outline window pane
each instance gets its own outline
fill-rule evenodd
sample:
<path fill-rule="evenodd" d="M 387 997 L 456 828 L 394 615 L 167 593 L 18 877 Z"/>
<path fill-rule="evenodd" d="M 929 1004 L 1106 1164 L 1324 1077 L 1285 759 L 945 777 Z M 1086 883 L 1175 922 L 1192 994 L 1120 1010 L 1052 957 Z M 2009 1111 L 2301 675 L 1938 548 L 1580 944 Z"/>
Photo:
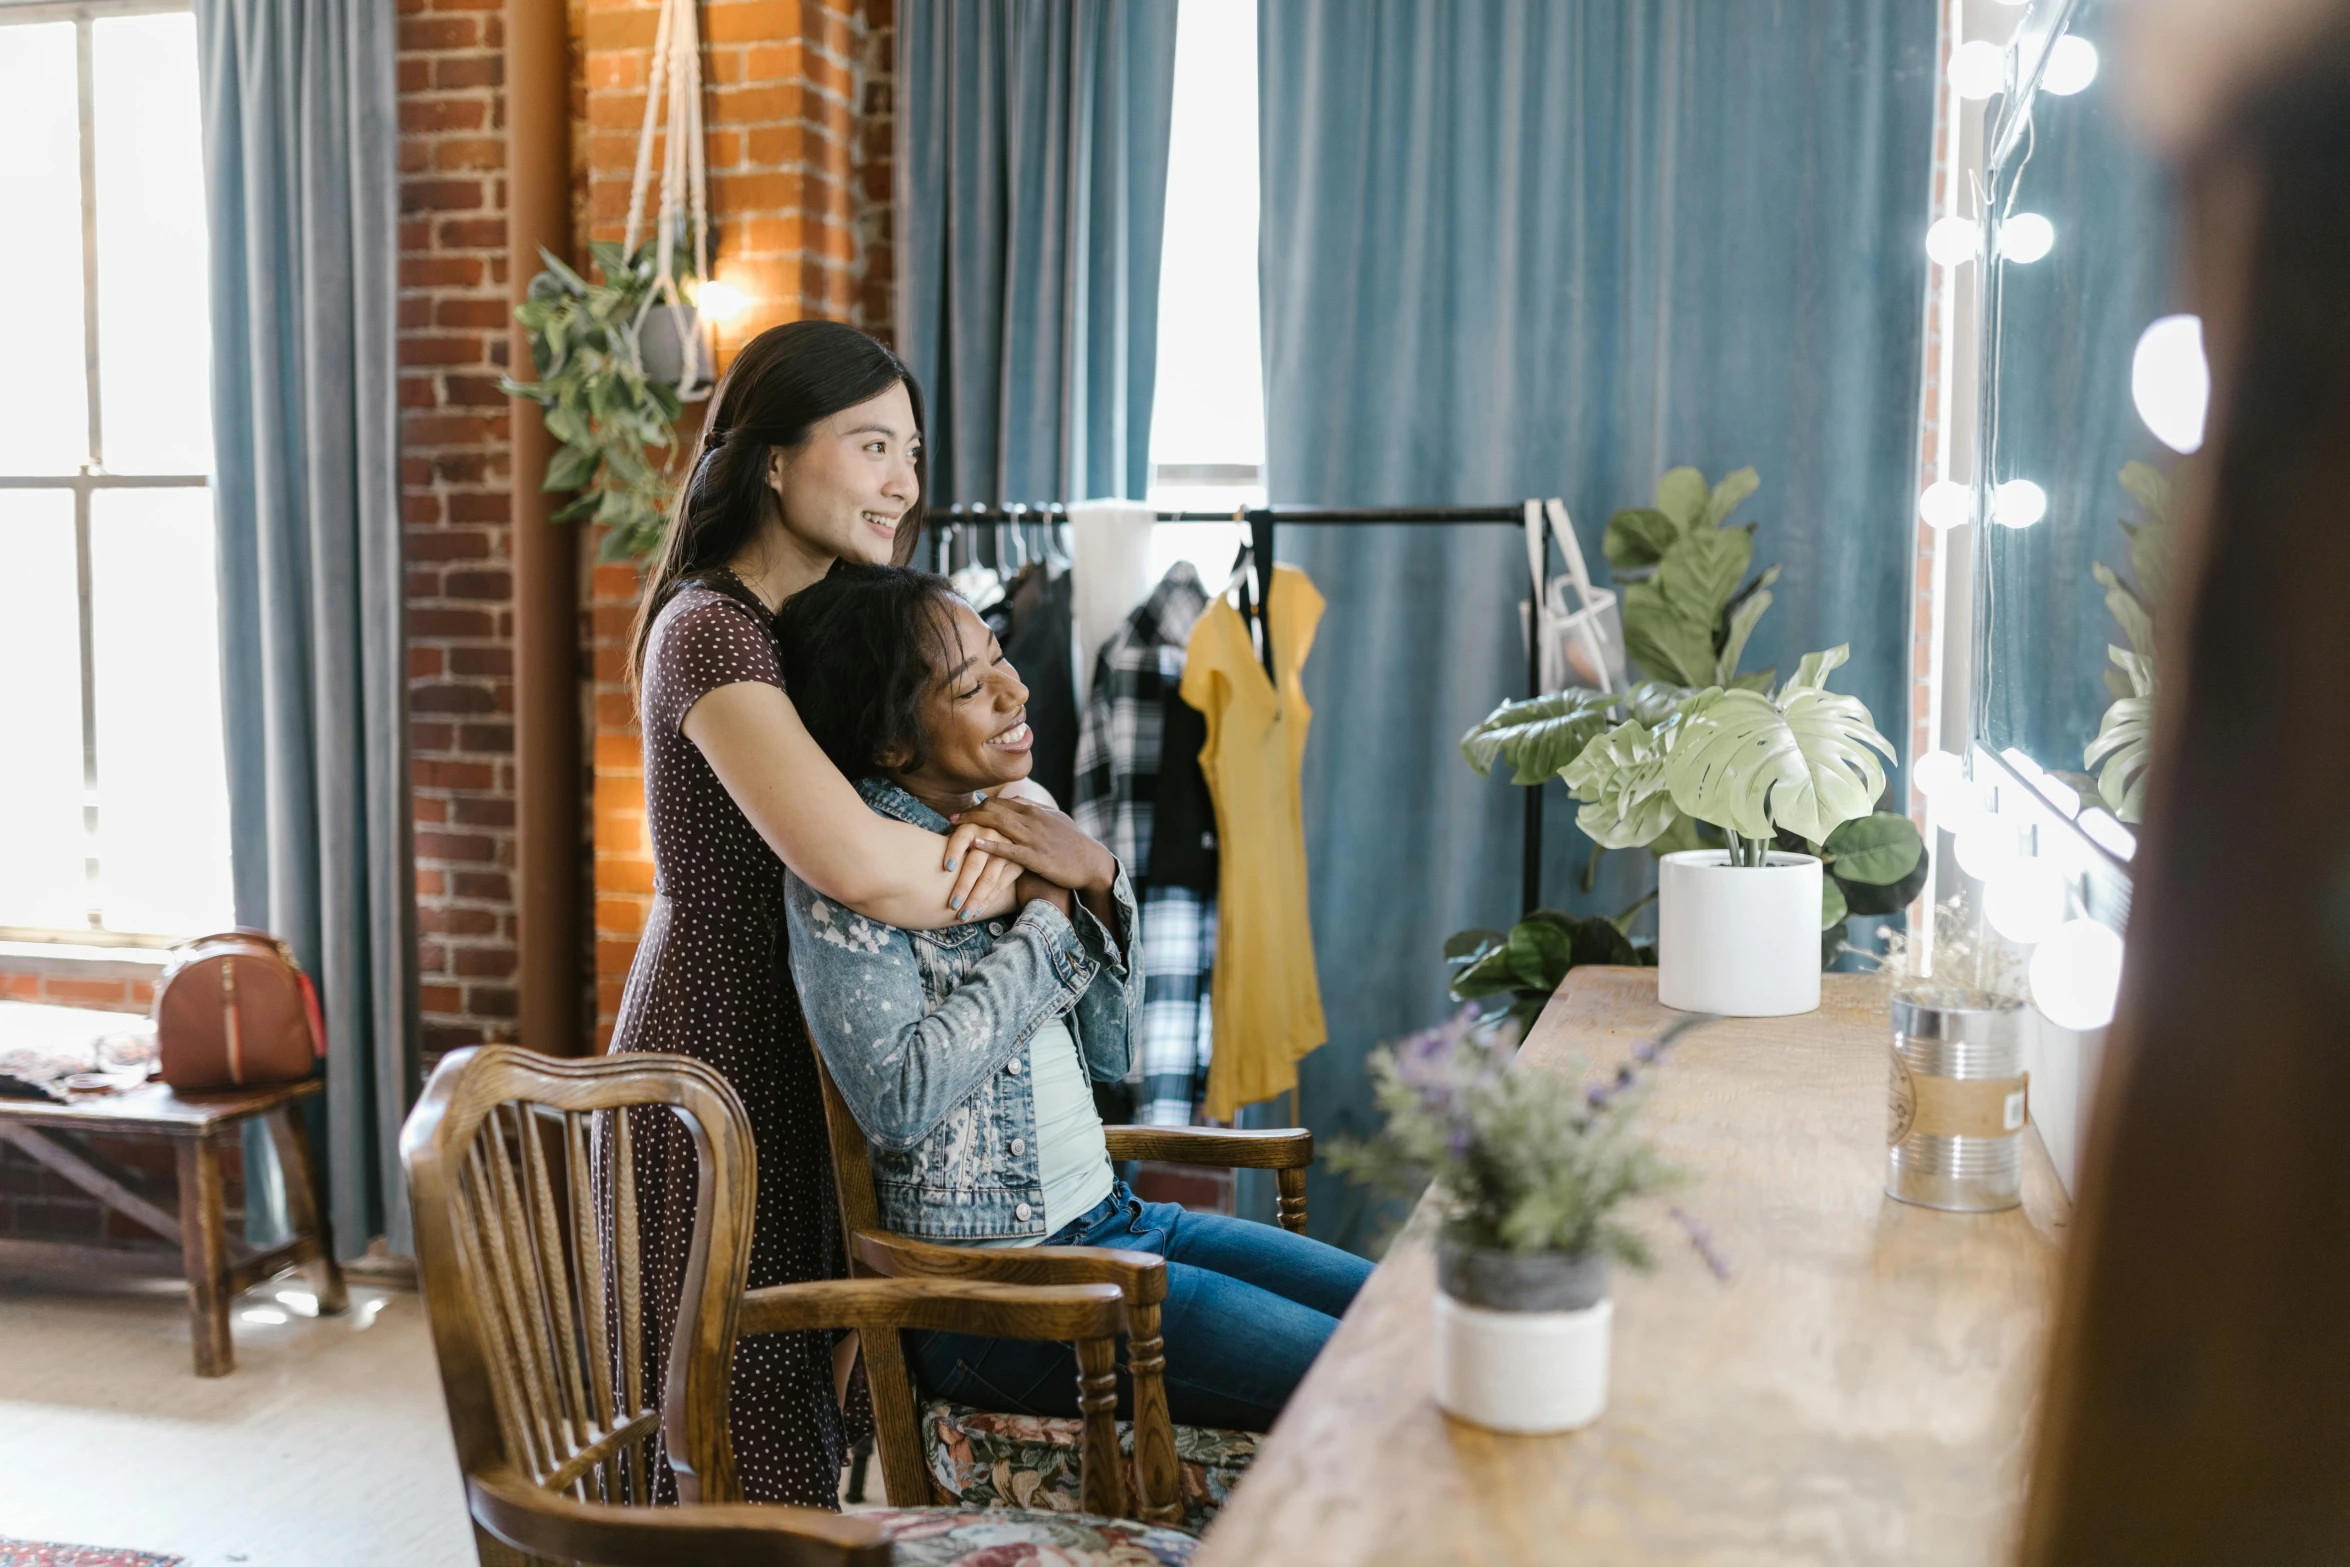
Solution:
<path fill-rule="evenodd" d="M 210 473 L 212 465 L 208 346 L 207 252 L 194 17 L 183 13 L 99 20 L 94 27 L 102 439 L 107 469 L 127 473 Z"/>
<path fill-rule="evenodd" d="M 0 378 L 0 473 L 71 473 L 87 459 L 76 52 L 72 23 L 0 27 L 0 213 L 7 214 L 6 241 L 0 244 L 0 297 L 9 301 L 7 371 Z"/>
<path fill-rule="evenodd" d="M 1158 363 L 1151 443 L 1153 465 L 1213 464 L 1262 466 L 1264 444 L 1258 284 L 1258 119 L 1255 0 L 1187 0 L 1179 9 L 1158 331 Z"/>
<path fill-rule="evenodd" d="M 92 547 L 102 906 L 108 929 L 183 936 L 221 929 L 232 923 L 228 819 L 219 686 L 219 655 L 212 505 L 208 489 L 101 490 L 93 495 Z"/>
<path fill-rule="evenodd" d="M 0 925 L 69 929 L 87 928 L 77 593 L 72 497 L 69 491 L 0 491 L 0 671 L 0 733 L 7 736 L 6 759 L 0 766 Z"/>

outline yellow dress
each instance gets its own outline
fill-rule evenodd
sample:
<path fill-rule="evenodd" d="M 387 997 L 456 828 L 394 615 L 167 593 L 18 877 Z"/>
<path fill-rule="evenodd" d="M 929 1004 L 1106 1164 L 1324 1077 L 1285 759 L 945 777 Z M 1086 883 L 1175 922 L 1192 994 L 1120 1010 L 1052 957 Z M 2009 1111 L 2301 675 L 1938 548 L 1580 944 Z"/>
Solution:
<path fill-rule="evenodd" d="M 1310 926 L 1299 773 L 1312 714 L 1298 681 L 1325 603 L 1303 570 L 1285 565 L 1275 567 L 1269 614 L 1279 687 L 1269 681 L 1239 611 L 1221 597 L 1210 603 L 1191 634 L 1180 695 L 1206 717 L 1207 740 L 1199 759 L 1214 802 L 1219 845 L 1218 931 L 1211 990 L 1214 1044 L 1204 1107 L 1206 1115 L 1229 1121 L 1240 1106 L 1268 1099 L 1297 1085 L 1295 1062 L 1327 1039 Z"/>

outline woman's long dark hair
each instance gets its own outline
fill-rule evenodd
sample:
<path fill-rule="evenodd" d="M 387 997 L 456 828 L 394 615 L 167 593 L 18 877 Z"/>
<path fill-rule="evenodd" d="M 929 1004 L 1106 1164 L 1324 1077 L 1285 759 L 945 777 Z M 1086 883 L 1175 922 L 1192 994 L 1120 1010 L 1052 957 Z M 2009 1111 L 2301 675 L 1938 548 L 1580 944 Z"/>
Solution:
<path fill-rule="evenodd" d="M 646 647 L 655 618 L 682 584 L 717 572 L 754 538 L 777 501 L 767 479 L 773 449 L 800 445 L 818 422 L 902 383 L 908 392 L 917 435 L 925 428 L 924 400 L 914 376 L 888 346 L 852 326 L 825 320 L 802 320 L 767 329 L 743 346 L 719 386 L 662 546 L 646 583 L 632 633 L 627 670 L 632 688 L 641 684 Z M 897 528 L 894 561 L 908 561 L 920 536 L 928 481 L 926 452 L 918 448 L 914 465 L 920 494 Z"/>

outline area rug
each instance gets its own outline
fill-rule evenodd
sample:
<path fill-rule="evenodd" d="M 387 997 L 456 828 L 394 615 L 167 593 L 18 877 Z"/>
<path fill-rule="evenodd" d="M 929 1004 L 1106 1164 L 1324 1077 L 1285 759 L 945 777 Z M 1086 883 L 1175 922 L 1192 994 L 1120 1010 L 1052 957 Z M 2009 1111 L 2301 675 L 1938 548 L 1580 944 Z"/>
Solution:
<path fill-rule="evenodd" d="M 132 1550 L 5 1539 L 0 1539 L 0 1567 L 178 1567 L 185 1558 Z"/>

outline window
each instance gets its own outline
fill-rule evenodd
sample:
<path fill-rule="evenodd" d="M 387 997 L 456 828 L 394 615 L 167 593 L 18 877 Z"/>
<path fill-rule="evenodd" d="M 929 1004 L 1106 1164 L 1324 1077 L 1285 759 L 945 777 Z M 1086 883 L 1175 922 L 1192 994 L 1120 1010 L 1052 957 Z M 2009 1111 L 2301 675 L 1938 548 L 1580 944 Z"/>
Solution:
<path fill-rule="evenodd" d="M 1257 30 L 1256 0 L 1186 0 L 1179 10 L 1158 328 L 1158 360 L 1152 424 L 1153 502 L 1165 510 L 1220 510 L 1263 503 L 1264 422 L 1259 315 Z M 1154 530 L 1152 580 L 1177 558 L 1192 559 L 1211 591 L 1222 586 L 1242 531 L 1228 524 L 1164 525 Z"/>
<path fill-rule="evenodd" d="M 153 946 L 230 924 L 229 832 L 221 719 L 211 469 L 206 253 L 194 17 L 149 0 L 0 5 L 0 205 L 11 237 L 0 251 L 0 296 L 9 300 L 0 390 L 0 939 Z"/>

